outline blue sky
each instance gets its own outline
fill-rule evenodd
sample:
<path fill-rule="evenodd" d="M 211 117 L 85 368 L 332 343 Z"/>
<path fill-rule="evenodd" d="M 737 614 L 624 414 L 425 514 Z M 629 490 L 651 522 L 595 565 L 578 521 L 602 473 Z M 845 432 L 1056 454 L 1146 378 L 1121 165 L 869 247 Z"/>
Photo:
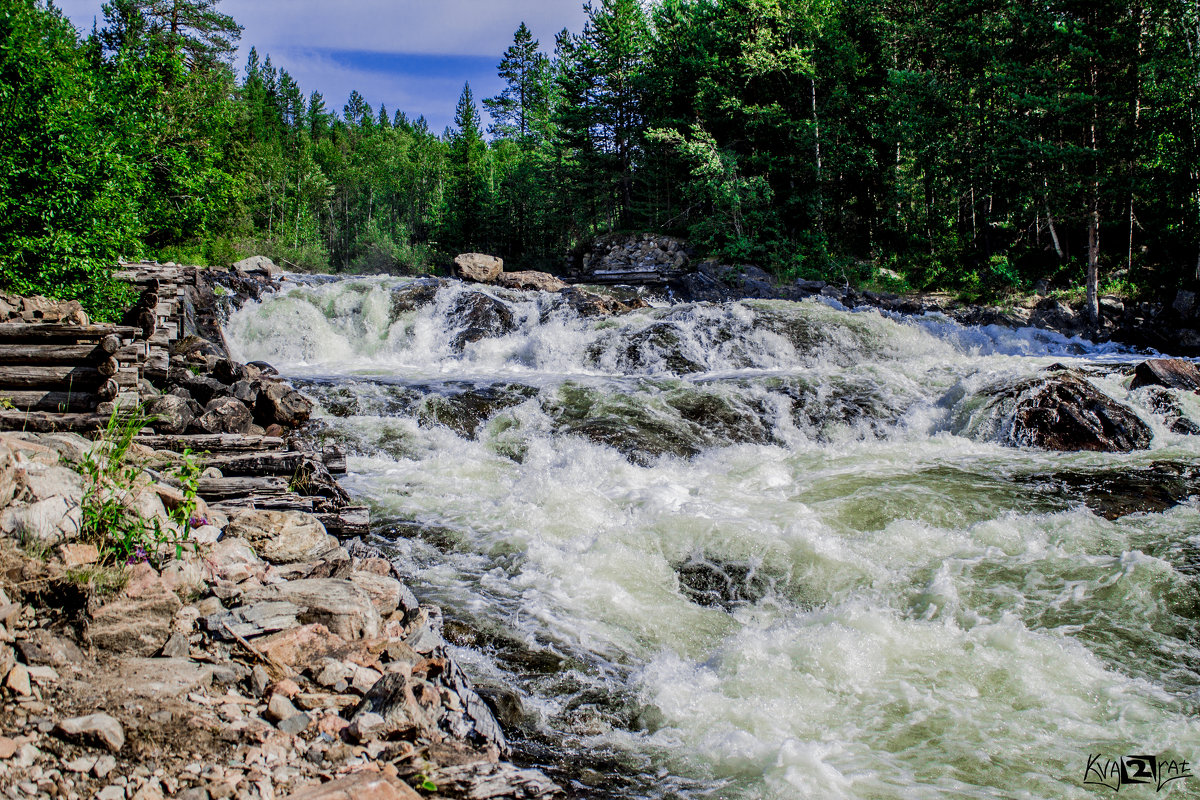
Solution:
<path fill-rule="evenodd" d="M 463 83 L 469 80 L 477 101 L 497 93 L 502 85 L 495 70 L 517 27 L 524 20 L 546 51 L 552 53 L 555 34 L 563 28 L 580 31 L 584 18 L 580 0 L 224 0 L 219 8 L 243 25 L 242 48 L 235 63 L 241 73 L 250 46 L 256 46 L 261 57 L 270 55 L 275 66 L 288 70 L 307 94 L 316 89 L 324 95 L 327 108 L 340 112 L 352 89 L 358 89 L 377 112 L 381 102 L 393 113 L 399 108 L 413 117 L 424 114 L 435 132 L 450 124 Z M 100 14 L 101 0 L 54 0 L 85 34 Z"/>

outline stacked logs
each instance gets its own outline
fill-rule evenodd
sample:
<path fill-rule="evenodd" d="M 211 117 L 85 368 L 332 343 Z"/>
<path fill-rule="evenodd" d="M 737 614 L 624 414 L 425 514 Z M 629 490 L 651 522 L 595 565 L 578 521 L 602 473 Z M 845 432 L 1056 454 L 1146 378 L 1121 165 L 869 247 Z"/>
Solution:
<path fill-rule="evenodd" d="M 88 430 L 96 428 L 109 403 L 137 403 L 141 362 L 144 358 L 145 347 L 138 342 L 138 330 L 128 326 L 9 321 L 0 323 L 0 407 L 0 429 L 42 430 L 48 426 L 52 429 Z"/>

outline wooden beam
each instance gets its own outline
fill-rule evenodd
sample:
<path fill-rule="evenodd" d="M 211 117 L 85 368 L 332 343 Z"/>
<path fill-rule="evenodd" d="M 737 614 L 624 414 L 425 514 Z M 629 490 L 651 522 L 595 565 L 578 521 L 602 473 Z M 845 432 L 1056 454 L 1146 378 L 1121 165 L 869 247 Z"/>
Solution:
<path fill-rule="evenodd" d="M 200 434 L 198 435 L 142 435 L 134 439 L 137 443 L 158 450 L 167 450 L 182 452 L 185 448 L 197 453 L 239 453 L 282 450 L 286 444 L 283 438 L 254 435 L 228 434 Z"/>

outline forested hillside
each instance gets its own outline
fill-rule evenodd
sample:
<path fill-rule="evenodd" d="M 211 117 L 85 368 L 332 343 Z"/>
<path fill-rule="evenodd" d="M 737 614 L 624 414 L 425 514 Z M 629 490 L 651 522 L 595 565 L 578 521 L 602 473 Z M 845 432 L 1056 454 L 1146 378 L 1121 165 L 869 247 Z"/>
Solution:
<path fill-rule="evenodd" d="M 716 0 L 597 0 L 584 30 L 541 44 L 522 23 L 498 66 L 508 89 L 480 102 L 464 87 L 453 128 L 442 132 L 354 93 L 342 106 L 305 89 L 255 50 L 246 65 L 230 65 L 240 28 L 210 0 L 112 0 L 96 30 L 80 35 L 58 11 L 34 0 L 0 0 L 0 277 L 7 288 L 82 297 L 95 309 L 111 304 L 119 291 L 103 278 L 117 256 L 225 263 L 255 251 L 300 269 L 341 271 L 426 270 L 464 249 L 490 251 L 516 265 L 560 270 L 572 248 L 605 231 L 646 229 L 686 235 L 701 253 L 766 267 L 782 277 L 821 277 L 967 290 L 1081 285 L 1090 267 L 1103 288 L 1158 289 L 1195 282 L 1200 253 L 1200 2 L 1075 0 Z M 495 120 L 485 131 L 480 106 Z"/>

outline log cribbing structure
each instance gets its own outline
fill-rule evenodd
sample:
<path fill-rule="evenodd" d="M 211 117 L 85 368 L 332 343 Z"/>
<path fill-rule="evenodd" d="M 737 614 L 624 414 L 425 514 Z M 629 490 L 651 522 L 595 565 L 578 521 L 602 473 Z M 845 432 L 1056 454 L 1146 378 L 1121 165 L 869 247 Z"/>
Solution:
<path fill-rule="evenodd" d="M 105 427 L 115 409 L 133 409 L 153 398 L 168 380 L 174 346 L 184 337 L 200 337 L 204 329 L 215 346 L 227 353 L 229 348 L 217 326 L 198 324 L 197 304 L 204 290 L 212 297 L 202 268 L 139 263 L 120 265 L 117 275 L 141 292 L 126 321 L 136 324 L 75 324 L 19 321 L 0 322 L 0 429 L 42 432 L 69 431 L 94 436 Z M 156 434 L 152 423 L 134 441 L 151 449 L 193 453 L 200 467 L 219 470 L 200 480 L 198 494 L 210 507 L 231 514 L 243 509 L 300 510 L 316 515 L 334 536 L 364 535 L 369 529 L 368 508 L 352 504 L 333 476 L 347 472 L 345 452 L 333 446 L 317 451 L 297 436 L 282 437 L 251 434 Z"/>

